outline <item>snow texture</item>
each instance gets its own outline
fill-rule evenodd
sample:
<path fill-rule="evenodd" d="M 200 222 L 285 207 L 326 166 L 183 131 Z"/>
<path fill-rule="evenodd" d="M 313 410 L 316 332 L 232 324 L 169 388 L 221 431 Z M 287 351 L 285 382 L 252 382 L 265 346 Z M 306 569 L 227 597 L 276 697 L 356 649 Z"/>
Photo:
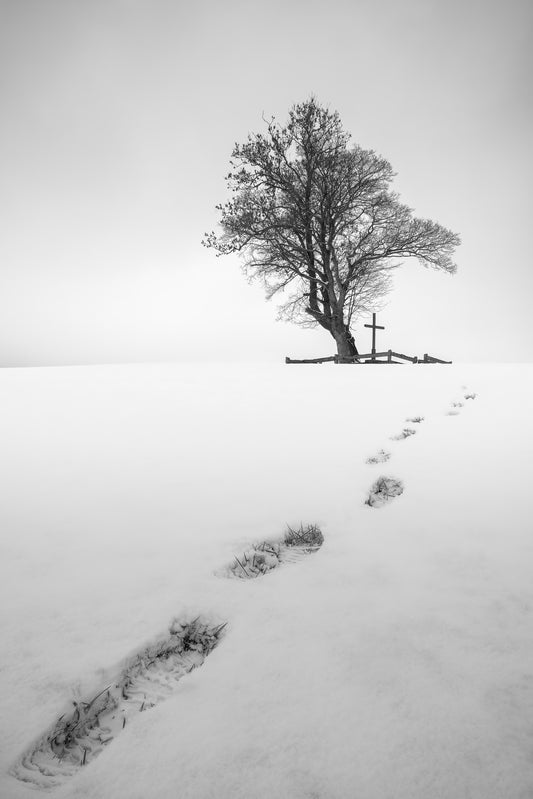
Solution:
<path fill-rule="evenodd" d="M 170 365 L 146 365 L 0 370 L 1 507 L 0 600 L 3 618 L 0 654 L 0 796 L 4 799 L 201 799 L 386 799 L 525 799 L 533 795 L 533 635 L 533 546 L 530 495 L 520 487 L 531 468 L 533 366 L 528 364 L 431 366 L 367 371 L 356 366 Z M 115 712 L 119 734 L 96 756 L 45 794 L 11 772 L 51 734 L 60 715 L 67 720 L 106 687 L 123 684 L 129 664 L 172 635 L 156 636 L 174 618 L 186 623 L 198 617 L 210 627 L 227 622 L 220 645 L 196 668 L 162 692 L 167 698 L 145 713 L 129 708 L 125 727 Z M 220 579 L 214 573 L 253 542 L 271 541 L 274 531 L 298 530 L 302 522 L 320 528 L 326 541 L 318 552 L 254 580 Z M 410 445 L 390 441 L 395 477 L 406 486 L 404 493 L 380 510 L 364 505 L 376 473 L 364 461 L 413 413 L 426 418 Z M 453 400 L 475 392 L 452 422 L 445 414 Z"/>

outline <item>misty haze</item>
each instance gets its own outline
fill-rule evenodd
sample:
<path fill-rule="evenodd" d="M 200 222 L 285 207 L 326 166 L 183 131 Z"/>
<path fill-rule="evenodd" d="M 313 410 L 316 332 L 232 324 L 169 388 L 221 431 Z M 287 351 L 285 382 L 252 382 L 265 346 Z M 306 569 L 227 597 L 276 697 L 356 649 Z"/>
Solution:
<path fill-rule="evenodd" d="M 531 9 L 528 3 L 335 0 L 329 3 L 152 0 L 3 0 L 0 4 L 2 219 L 0 254 L 1 531 L 0 790 L 1 799 L 385 799 L 525 799 L 533 794 L 533 668 L 533 553 L 529 481 L 533 436 L 529 244 Z"/>

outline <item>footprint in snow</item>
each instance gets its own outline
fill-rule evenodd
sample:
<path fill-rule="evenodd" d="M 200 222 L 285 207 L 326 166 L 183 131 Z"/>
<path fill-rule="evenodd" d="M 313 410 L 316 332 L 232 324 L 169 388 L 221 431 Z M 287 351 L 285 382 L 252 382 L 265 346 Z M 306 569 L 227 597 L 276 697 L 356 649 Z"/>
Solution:
<path fill-rule="evenodd" d="M 179 680 L 188 673 L 201 665 L 219 642 L 226 624 L 214 625 L 201 616 L 191 620 L 175 620 L 171 626 L 168 634 L 142 650 L 130 659 L 120 673 L 117 679 L 86 702 L 73 702 L 74 707 L 61 715 L 50 729 L 22 755 L 10 771 L 19 780 L 44 788 L 50 788 L 60 784 L 86 766 L 108 745 L 137 714 L 153 707 L 173 693 Z"/>
<path fill-rule="evenodd" d="M 425 417 L 421 416 L 415 416 L 413 417 L 409 417 L 404 420 L 411 423 L 415 423 L 419 424 L 423 422 Z"/>
<path fill-rule="evenodd" d="M 319 528 L 315 525 L 309 525 L 305 527 L 301 526 L 299 530 L 294 530 L 290 527 L 282 540 L 272 541 L 264 541 L 251 547 L 218 572 L 219 576 L 242 579 L 250 579 L 258 577 L 275 569 L 284 563 L 298 561 L 307 555 L 317 551 L 323 544 L 323 536 Z"/>
<path fill-rule="evenodd" d="M 366 461 L 367 464 L 376 464 L 385 462 L 389 460 L 392 454 L 382 449 L 381 448 L 376 455 L 369 457 Z"/>
<path fill-rule="evenodd" d="M 474 399 L 477 397 L 476 393 L 468 393 L 464 395 L 465 400 Z"/>
<path fill-rule="evenodd" d="M 416 434 L 416 430 L 415 430 L 411 428 L 404 428 L 401 433 L 391 437 L 390 440 L 402 440 L 407 438 Z"/>
<path fill-rule="evenodd" d="M 459 415 L 460 411 L 458 410 L 463 407 L 463 403 L 461 402 L 455 402 L 455 401 L 451 403 L 451 407 L 445 413 L 445 415 L 452 416 L 454 416 Z"/>
<path fill-rule="evenodd" d="M 365 504 L 374 508 L 381 507 L 402 494 L 404 490 L 402 482 L 395 478 L 382 476 L 375 482 L 371 488 Z"/>

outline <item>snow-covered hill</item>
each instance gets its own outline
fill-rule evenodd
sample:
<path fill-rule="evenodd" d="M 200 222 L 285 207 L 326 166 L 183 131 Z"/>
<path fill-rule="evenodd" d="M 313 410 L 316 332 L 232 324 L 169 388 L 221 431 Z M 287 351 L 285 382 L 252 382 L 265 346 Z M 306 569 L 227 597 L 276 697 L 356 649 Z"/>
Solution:
<path fill-rule="evenodd" d="M 533 795 L 533 528 L 530 499 L 533 365 L 370 366 L 151 365 L 8 370 L 1 371 L 1 580 L 3 628 L 0 661 L 0 796 L 5 799 L 35 798 L 54 778 L 21 765 L 64 713 L 66 719 L 109 685 L 141 694 L 148 684 L 139 664 L 174 642 L 164 689 L 145 713 L 124 702 L 110 742 L 86 765 L 65 770 L 65 761 L 44 768 L 59 772 L 58 785 L 46 789 L 59 799 L 346 799 L 521 799 Z M 237 579 L 234 556 L 258 563 L 253 545 L 265 542 L 278 553 L 288 525 L 297 531 L 316 524 L 325 539 L 312 553 L 293 558 L 264 555 L 273 569 L 252 579 Z M 396 488 L 390 501 L 366 503 L 371 488 L 382 477 Z M 169 666 L 184 655 L 196 668 L 176 681 Z M 194 642 L 183 651 L 184 627 L 198 618 Z"/>

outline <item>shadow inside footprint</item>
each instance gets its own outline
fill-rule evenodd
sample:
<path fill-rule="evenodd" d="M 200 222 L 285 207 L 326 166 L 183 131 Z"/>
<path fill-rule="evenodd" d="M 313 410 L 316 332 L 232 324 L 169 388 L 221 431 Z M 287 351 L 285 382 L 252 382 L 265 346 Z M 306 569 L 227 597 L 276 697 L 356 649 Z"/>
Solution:
<path fill-rule="evenodd" d="M 464 396 L 465 400 L 474 399 L 475 399 L 477 395 L 475 393 L 471 393 L 469 394 L 465 394 Z"/>
<path fill-rule="evenodd" d="M 416 430 L 415 430 L 411 428 L 404 428 L 400 434 L 393 436 L 390 437 L 390 440 L 400 440 L 405 439 L 416 434 Z"/>
<path fill-rule="evenodd" d="M 317 525 L 309 525 L 304 528 L 302 524 L 297 531 L 289 527 L 283 539 L 276 541 L 265 541 L 251 547 L 238 557 L 234 556 L 234 561 L 219 572 L 220 576 L 242 579 L 252 579 L 269 572 L 286 562 L 295 562 L 310 553 L 317 551 L 323 544 L 323 536 Z"/>
<path fill-rule="evenodd" d="M 116 682 L 106 687 L 88 702 L 73 702 L 74 709 L 63 714 L 55 723 L 17 762 L 11 770 L 12 775 L 20 780 L 45 788 L 56 786 L 75 774 L 80 768 L 89 764 L 121 731 L 132 716 L 154 706 L 174 692 L 177 683 L 183 676 L 199 666 L 218 644 L 226 624 L 213 625 L 200 617 L 189 621 L 174 620 L 168 634 L 132 657 L 122 670 Z"/>
<path fill-rule="evenodd" d="M 373 485 L 370 490 L 369 495 L 365 503 L 371 507 L 380 507 L 386 504 L 396 497 L 402 494 L 404 490 L 402 482 L 396 478 L 386 477 L 380 477 Z"/>
<path fill-rule="evenodd" d="M 412 423 L 416 423 L 418 424 L 423 422 L 424 421 L 424 417 L 420 416 L 413 416 L 415 417 L 410 417 L 406 418 L 406 421 Z"/>
<path fill-rule="evenodd" d="M 392 454 L 382 449 L 375 455 L 369 458 L 366 461 L 367 464 L 376 464 L 385 462 L 389 460 Z"/>

